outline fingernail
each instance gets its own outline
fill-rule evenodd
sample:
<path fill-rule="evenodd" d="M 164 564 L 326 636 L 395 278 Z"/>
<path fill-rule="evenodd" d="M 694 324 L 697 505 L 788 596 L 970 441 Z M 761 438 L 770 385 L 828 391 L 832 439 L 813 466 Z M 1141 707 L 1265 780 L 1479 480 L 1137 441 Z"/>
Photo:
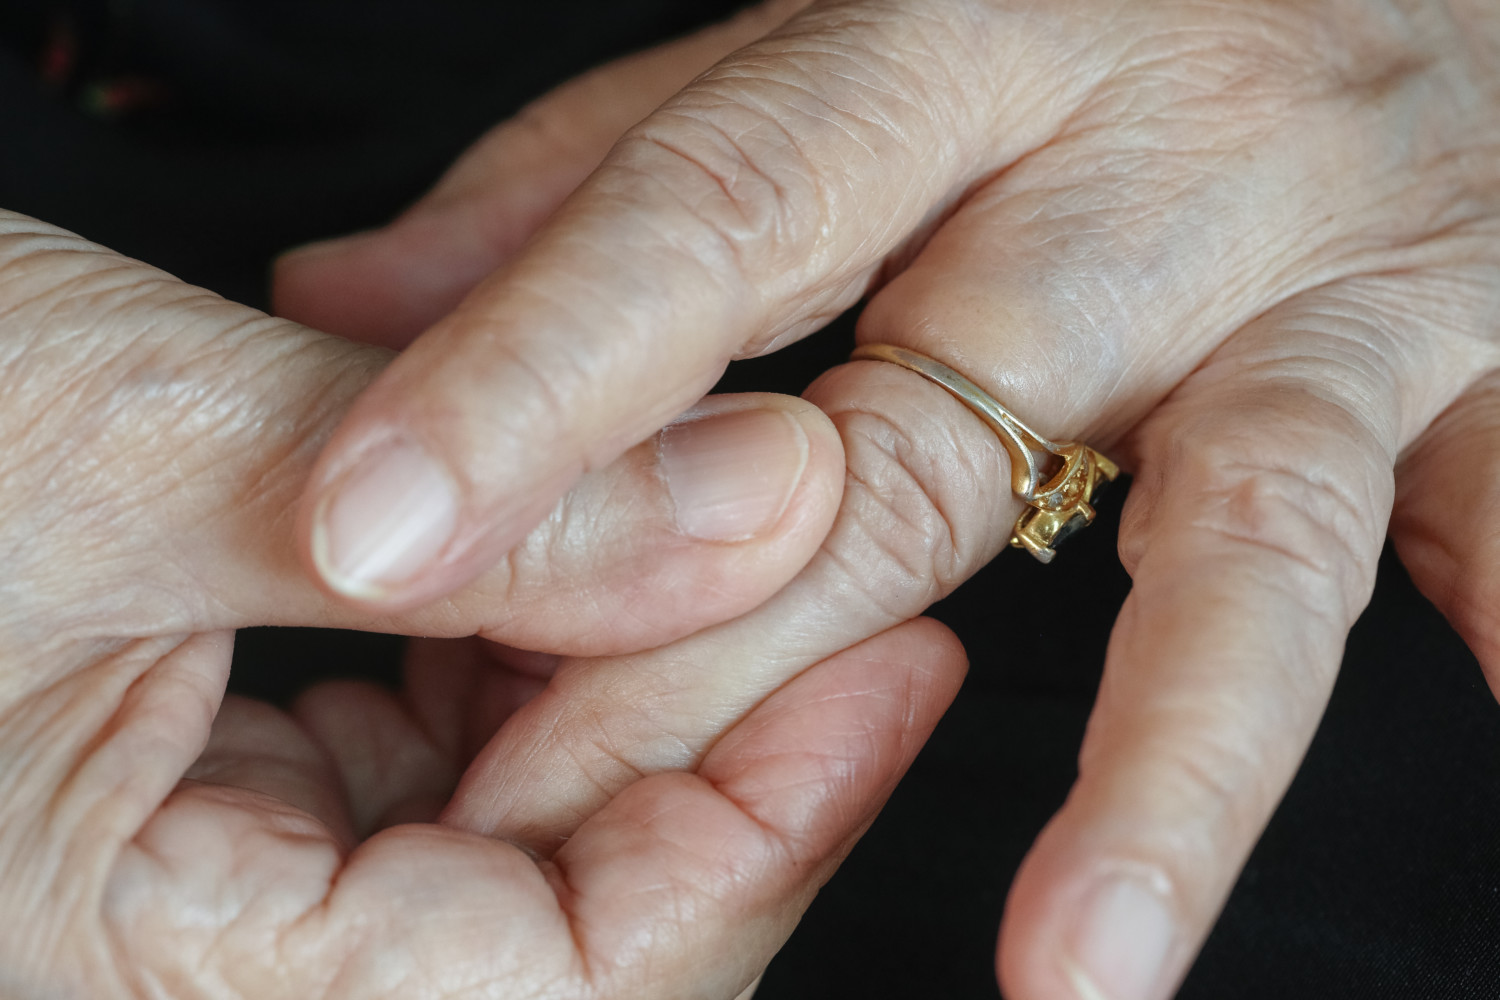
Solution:
<path fill-rule="evenodd" d="M 1164 897 L 1133 878 L 1121 878 L 1106 882 L 1093 892 L 1070 939 L 1065 967 L 1079 1000 L 1156 1000 L 1160 995 L 1164 967 L 1175 936 L 1174 922 Z"/>
<path fill-rule="evenodd" d="M 755 537 L 774 525 L 785 510 L 807 464 L 809 444 L 801 425 L 788 414 L 777 410 L 756 409 L 731 412 L 670 425 L 662 433 L 659 446 L 660 466 L 673 501 L 678 527 L 686 535 L 712 541 L 739 541 Z"/>
<path fill-rule="evenodd" d="M 378 600 L 406 581 L 442 552 L 454 532 L 458 507 L 456 491 L 448 473 L 420 447 L 404 440 L 368 454 L 340 481 L 324 501 L 314 523 L 313 552 L 318 569 L 330 586 L 350 597 Z"/>

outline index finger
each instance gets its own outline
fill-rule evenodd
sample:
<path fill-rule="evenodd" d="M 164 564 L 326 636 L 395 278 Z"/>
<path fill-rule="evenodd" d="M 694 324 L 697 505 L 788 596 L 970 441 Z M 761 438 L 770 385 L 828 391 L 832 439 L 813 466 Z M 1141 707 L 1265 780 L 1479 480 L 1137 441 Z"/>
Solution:
<path fill-rule="evenodd" d="M 305 552 L 318 552 L 314 537 L 349 539 L 349 550 L 369 551 L 360 534 L 378 530 L 399 541 L 382 545 L 383 562 L 356 561 L 335 544 L 308 558 L 323 582 L 340 596 L 372 607 L 408 607 L 434 599 L 471 579 L 521 538 L 581 473 L 607 463 L 703 395 L 733 357 L 758 353 L 803 336 L 864 293 L 883 260 L 978 177 L 1048 136 L 1086 82 L 1078 69 L 1059 74 L 1056 44 L 1039 45 L 1021 16 L 986 7 L 960 23 L 946 3 L 885 8 L 862 4 L 816 5 L 767 38 L 727 59 L 631 131 L 525 252 L 426 334 L 366 392 L 327 447 L 305 498 L 301 530 Z"/>

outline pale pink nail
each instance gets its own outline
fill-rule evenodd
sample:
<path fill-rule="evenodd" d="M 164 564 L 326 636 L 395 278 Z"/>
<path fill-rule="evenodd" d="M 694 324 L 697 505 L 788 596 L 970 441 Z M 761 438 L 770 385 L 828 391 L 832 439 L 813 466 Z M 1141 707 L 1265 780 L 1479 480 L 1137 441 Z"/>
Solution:
<path fill-rule="evenodd" d="M 677 423 L 663 430 L 660 440 L 660 466 L 673 501 L 678 527 L 686 535 L 712 541 L 740 541 L 756 537 L 776 524 L 787 507 L 806 467 L 810 445 L 798 421 L 780 410 L 753 409 L 725 413 Z"/>
<path fill-rule="evenodd" d="M 1175 939 L 1175 924 L 1164 896 L 1135 879 L 1124 877 L 1105 882 L 1091 894 L 1069 940 L 1066 970 L 1079 1000 L 1159 1000 L 1165 988 L 1162 982 L 1165 964 Z"/>
<path fill-rule="evenodd" d="M 455 488 L 447 472 L 418 445 L 400 440 L 364 456 L 336 485 L 331 496 L 324 500 L 314 524 L 313 548 L 316 565 L 329 585 L 344 594 L 361 599 L 383 599 L 440 555 L 450 540 L 457 522 L 458 502 Z"/>

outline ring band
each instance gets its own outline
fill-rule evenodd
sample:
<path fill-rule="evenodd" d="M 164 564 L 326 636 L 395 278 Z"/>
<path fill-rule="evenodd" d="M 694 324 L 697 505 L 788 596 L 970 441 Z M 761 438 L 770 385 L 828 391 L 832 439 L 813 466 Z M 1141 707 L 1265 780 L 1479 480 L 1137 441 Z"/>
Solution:
<path fill-rule="evenodd" d="M 1093 521 L 1096 512 L 1090 503 L 1101 484 L 1116 479 L 1120 468 L 1096 450 L 1077 442 L 1055 443 L 1038 434 L 967 377 L 926 355 L 890 344 L 866 344 L 855 349 L 850 360 L 874 360 L 892 363 L 911 370 L 944 388 L 980 417 L 997 435 L 1010 457 L 1013 492 L 1029 507 L 1018 517 L 1009 544 L 1026 550 L 1042 563 L 1050 563 L 1055 555 L 1055 546 Z"/>

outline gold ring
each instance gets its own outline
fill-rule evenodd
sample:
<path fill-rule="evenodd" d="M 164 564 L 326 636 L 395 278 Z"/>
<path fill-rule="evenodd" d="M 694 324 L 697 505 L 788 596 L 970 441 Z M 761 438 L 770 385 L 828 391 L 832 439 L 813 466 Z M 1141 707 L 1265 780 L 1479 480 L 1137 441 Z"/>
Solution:
<path fill-rule="evenodd" d="M 857 347 L 850 360 L 874 360 L 892 363 L 916 372 L 950 392 L 986 423 L 997 434 L 1011 459 L 1012 489 L 1028 507 L 1017 520 L 1009 544 L 1025 549 L 1042 563 L 1050 563 L 1055 555 L 1055 546 L 1093 521 L 1096 512 L 1090 503 L 1101 484 L 1117 478 L 1119 466 L 1094 449 L 1078 442 L 1055 443 L 1038 434 L 972 381 L 951 368 L 921 353 L 889 344 L 870 344 Z"/>

